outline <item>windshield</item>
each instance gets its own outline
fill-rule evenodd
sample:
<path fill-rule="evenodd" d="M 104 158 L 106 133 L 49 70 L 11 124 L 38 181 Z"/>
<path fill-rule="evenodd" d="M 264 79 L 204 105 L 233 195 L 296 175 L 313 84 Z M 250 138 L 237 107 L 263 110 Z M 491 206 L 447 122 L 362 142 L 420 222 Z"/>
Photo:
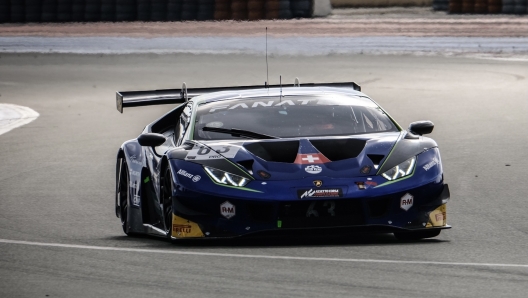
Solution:
<path fill-rule="evenodd" d="M 366 98 L 346 96 L 297 96 L 246 98 L 204 103 L 198 107 L 193 138 L 197 140 L 208 140 L 239 139 L 240 137 L 226 133 L 203 130 L 204 127 L 229 129 L 237 129 L 260 134 L 283 138 L 321 136 L 340 136 L 369 133 L 399 131 L 395 125 L 385 113 L 370 100 Z"/>

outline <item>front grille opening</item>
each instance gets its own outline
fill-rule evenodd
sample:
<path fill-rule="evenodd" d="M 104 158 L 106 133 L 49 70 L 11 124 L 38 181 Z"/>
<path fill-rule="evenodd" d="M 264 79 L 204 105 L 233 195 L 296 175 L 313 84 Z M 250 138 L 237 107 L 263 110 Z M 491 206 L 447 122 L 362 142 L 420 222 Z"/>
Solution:
<path fill-rule="evenodd" d="M 245 149 L 257 156 L 266 161 L 288 163 L 293 163 L 297 156 L 299 145 L 299 141 L 273 141 L 271 142 L 256 142 L 244 145 Z"/>
<path fill-rule="evenodd" d="M 252 202 L 248 202 L 246 205 L 248 215 L 253 221 L 262 222 L 269 222 L 272 220 L 273 216 L 273 205 L 269 203 Z"/>
<path fill-rule="evenodd" d="M 327 158 L 332 161 L 337 161 L 352 158 L 356 158 L 361 152 L 364 149 L 366 142 L 365 140 L 353 139 L 327 139 L 325 140 L 310 140 L 311 144 Z"/>
<path fill-rule="evenodd" d="M 310 201 L 305 201 L 281 203 L 279 209 L 279 218 L 282 222 L 282 228 L 286 228 L 331 227 L 363 225 L 365 221 L 361 202 L 355 199 L 351 200 L 332 200 Z"/>
<path fill-rule="evenodd" d="M 367 203 L 369 211 L 369 216 L 373 218 L 377 217 L 381 217 L 387 214 L 389 210 L 391 200 L 389 199 L 391 198 L 383 198 L 385 199 L 381 199 L 371 200 Z"/>

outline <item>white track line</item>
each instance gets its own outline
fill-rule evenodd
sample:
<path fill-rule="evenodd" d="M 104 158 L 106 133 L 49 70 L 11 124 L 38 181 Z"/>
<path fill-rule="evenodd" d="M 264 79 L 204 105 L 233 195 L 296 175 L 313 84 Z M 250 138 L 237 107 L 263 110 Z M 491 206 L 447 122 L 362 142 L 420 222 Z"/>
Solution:
<path fill-rule="evenodd" d="M 212 256 L 240 258 L 265 259 L 286 260 L 320 261 L 327 262 L 341 262 L 364 263 L 406 264 L 423 265 L 465 266 L 468 267 L 499 267 L 522 268 L 528 268 L 528 265 L 520 264 L 481 263 L 446 262 L 428 261 L 411 261 L 389 260 L 365 259 L 333 258 L 308 257 L 286 256 L 258 255 L 238 254 L 203 252 L 174 250 L 154 249 L 123 248 L 117 247 L 93 246 L 53 243 L 23 241 L 4 239 L 0 239 L 0 243 L 9 244 L 50 247 L 81 249 L 107 251 L 118 251 L 144 253 L 172 254 L 179 255 Z"/>
<path fill-rule="evenodd" d="M 0 135 L 8 132 L 13 129 L 29 123 L 35 120 L 39 115 L 39 113 L 27 107 L 10 104 L 0 103 Z"/>

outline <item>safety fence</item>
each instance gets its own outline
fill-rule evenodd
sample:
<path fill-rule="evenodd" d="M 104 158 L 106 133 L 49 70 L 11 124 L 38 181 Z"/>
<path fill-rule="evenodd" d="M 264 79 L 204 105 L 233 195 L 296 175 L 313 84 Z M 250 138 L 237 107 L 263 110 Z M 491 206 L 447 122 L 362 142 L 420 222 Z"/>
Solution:
<path fill-rule="evenodd" d="M 488 13 L 493 14 L 501 13 L 508 14 L 528 14 L 528 0 L 433 0 L 433 10 L 446 11 L 453 14 L 466 13 L 484 14 Z"/>
<path fill-rule="evenodd" d="M 179 21 L 202 20 L 246 20 L 308 18 L 314 16 L 314 9 L 321 5 L 320 0 L 0 0 L 0 23 L 67 22 L 110 22 L 133 21 Z M 330 9 L 330 0 L 322 0 L 327 2 L 328 10 Z"/>

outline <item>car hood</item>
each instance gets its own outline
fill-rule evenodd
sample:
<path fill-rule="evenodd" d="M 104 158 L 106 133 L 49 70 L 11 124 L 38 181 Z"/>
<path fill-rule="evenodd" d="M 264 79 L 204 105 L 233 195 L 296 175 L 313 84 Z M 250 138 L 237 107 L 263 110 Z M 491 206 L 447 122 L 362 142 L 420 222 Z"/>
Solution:
<path fill-rule="evenodd" d="M 245 176 L 249 175 L 258 180 L 286 180 L 321 177 L 344 178 L 350 178 L 375 175 L 437 144 L 430 139 L 420 137 L 408 138 L 406 131 L 336 137 L 315 137 L 292 139 L 254 140 L 194 141 L 185 143 L 182 147 L 175 149 L 168 153 L 170 159 L 182 159 L 189 162 L 196 163 Z"/>

